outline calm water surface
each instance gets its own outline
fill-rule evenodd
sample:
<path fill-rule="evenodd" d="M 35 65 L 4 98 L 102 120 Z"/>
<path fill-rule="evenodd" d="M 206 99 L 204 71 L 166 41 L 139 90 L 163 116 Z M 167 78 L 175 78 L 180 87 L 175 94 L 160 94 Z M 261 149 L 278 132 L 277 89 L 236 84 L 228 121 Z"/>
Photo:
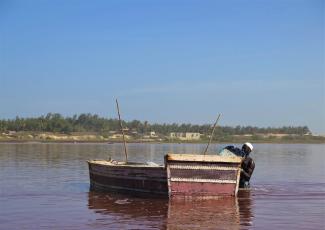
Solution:
<path fill-rule="evenodd" d="M 0 144 L 0 229 L 135 229 L 325 229 L 325 145 L 295 144 L 291 145 L 275 144 L 256 144 L 252 155 L 256 163 L 256 168 L 252 178 L 252 189 L 240 192 L 238 198 L 227 198 L 216 200 L 170 200 L 162 198 L 135 197 L 123 195 L 89 192 L 89 184 L 88 171 L 86 160 L 91 159 L 104 159 L 110 156 L 117 160 L 123 160 L 123 152 L 122 145 L 117 144 Z M 162 164 L 164 154 L 168 152 L 181 153 L 201 153 L 206 145 L 192 144 L 129 144 L 129 160 L 139 162 L 152 161 Z M 210 152 L 215 152 L 226 145 L 211 145 Z"/>

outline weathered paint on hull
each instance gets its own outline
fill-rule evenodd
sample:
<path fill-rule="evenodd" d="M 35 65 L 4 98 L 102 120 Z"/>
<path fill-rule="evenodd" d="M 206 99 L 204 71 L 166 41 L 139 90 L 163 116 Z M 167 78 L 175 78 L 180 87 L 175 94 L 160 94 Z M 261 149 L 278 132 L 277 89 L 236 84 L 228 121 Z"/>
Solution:
<path fill-rule="evenodd" d="M 167 154 L 166 159 L 169 196 L 204 196 L 208 197 L 215 196 L 237 196 L 239 181 L 240 174 L 241 158 L 235 157 L 224 157 L 208 155 L 172 154 Z"/>
<path fill-rule="evenodd" d="M 178 182 L 171 182 L 170 187 L 171 185 L 171 194 L 175 196 L 179 195 L 194 196 L 228 196 L 235 195 L 236 185 L 234 184 L 228 184 L 206 183 L 198 183 Z"/>
<path fill-rule="evenodd" d="M 90 179 L 91 189 L 105 191 L 112 191 L 130 193 L 140 193 L 156 195 L 162 195 L 167 196 L 168 194 L 167 180 L 166 171 L 164 167 L 149 167 L 144 165 L 142 166 L 138 164 L 136 165 L 117 165 L 106 163 L 104 165 L 103 161 L 98 162 L 94 161 L 88 162 Z"/>

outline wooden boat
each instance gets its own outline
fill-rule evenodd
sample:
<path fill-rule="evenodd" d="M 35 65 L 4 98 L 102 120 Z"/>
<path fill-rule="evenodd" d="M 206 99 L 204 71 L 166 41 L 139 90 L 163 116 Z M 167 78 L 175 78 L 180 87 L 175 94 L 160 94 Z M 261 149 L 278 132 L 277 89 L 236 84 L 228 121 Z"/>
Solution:
<path fill-rule="evenodd" d="M 237 157 L 224 157 L 212 155 L 167 154 L 165 157 L 165 166 L 161 166 L 153 164 L 129 163 L 100 160 L 94 160 L 88 161 L 90 181 L 91 189 L 98 190 L 149 194 L 153 195 L 174 196 L 178 195 L 185 196 L 237 196 L 240 173 L 241 158 Z"/>
<path fill-rule="evenodd" d="M 99 160 L 92 160 L 88 161 L 90 180 L 90 185 L 92 190 L 113 191 L 124 192 L 140 194 L 161 195 L 168 196 L 167 177 L 166 170 L 164 166 L 155 165 L 149 164 L 135 163 L 127 162 L 129 163 L 122 162 Z"/>
<path fill-rule="evenodd" d="M 238 191 L 242 158 L 238 157 L 224 157 L 216 155 L 205 155 L 175 154 L 168 154 L 165 159 L 167 171 L 168 185 L 168 190 L 169 196 L 175 196 L 179 195 L 184 196 L 236 196 Z"/>

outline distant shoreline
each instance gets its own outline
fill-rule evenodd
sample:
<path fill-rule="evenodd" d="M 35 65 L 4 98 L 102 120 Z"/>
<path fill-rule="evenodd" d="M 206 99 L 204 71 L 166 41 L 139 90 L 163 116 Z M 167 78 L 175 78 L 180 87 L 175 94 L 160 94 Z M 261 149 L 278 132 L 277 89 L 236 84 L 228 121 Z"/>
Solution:
<path fill-rule="evenodd" d="M 116 141 L 88 140 L 82 141 L 64 140 L 66 141 L 58 140 L 32 140 L 16 139 L 6 140 L 0 139 L 0 144 L 25 144 L 23 143 L 30 144 L 52 144 L 50 143 L 57 144 L 120 144 L 124 142 L 121 140 Z M 268 140 L 254 140 L 256 141 L 248 140 L 244 141 L 234 140 L 233 141 L 229 140 L 230 141 L 212 141 L 211 144 L 223 144 L 230 143 L 239 144 L 243 143 L 247 141 L 258 144 L 325 144 L 325 140 Z M 137 144 L 135 143 L 142 144 L 207 144 L 209 141 L 146 141 L 132 140 L 128 140 L 127 143 L 132 144 Z"/>
<path fill-rule="evenodd" d="M 29 132 L 25 131 L 17 132 L 12 131 L 10 132 L 0 134 L 0 143 L 107 143 L 105 144 L 123 143 L 122 135 L 116 138 L 112 138 L 104 133 L 89 132 L 69 133 L 43 132 Z M 243 143 L 247 142 L 256 143 L 276 143 L 293 144 L 297 143 L 316 144 L 325 144 L 325 136 L 301 135 L 279 134 L 262 134 L 249 135 L 229 135 L 215 136 L 211 143 Z M 209 140 L 207 137 L 203 138 L 190 139 L 172 138 L 162 135 L 156 135 L 153 137 L 149 135 L 136 135 L 134 136 L 126 135 L 126 142 L 131 143 L 178 143 L 201 144 L 207 144 Z"/>

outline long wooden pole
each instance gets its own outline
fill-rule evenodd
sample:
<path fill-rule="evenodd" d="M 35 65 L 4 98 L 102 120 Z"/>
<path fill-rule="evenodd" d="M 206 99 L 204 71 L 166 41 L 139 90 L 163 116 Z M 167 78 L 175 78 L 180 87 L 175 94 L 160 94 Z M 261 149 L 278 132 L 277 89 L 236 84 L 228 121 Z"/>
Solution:
<path fill-rule="evenodd" d="M 123 138 L 124 145 L 125 159 L 126 164 L 127 162 L 128 157 L 127 153 L 126 142 L 123 128 L 121 119 L 119 107 L 118 101 L 116 98 L 116 104 L 118 113 L 119 121 L 120 126 Z"/>
<path fill-rule="evenodd" d="M 221 115 L 222 114 L 219 114 L 215 123 L 213 127 L 212 133 L 209 140 L 208 145 L 207 144 L 205 151 L 204 149 L 203 155 L 205 155 L 212 140 L 214 133 L 216 127 L 218 122 Z"/>

